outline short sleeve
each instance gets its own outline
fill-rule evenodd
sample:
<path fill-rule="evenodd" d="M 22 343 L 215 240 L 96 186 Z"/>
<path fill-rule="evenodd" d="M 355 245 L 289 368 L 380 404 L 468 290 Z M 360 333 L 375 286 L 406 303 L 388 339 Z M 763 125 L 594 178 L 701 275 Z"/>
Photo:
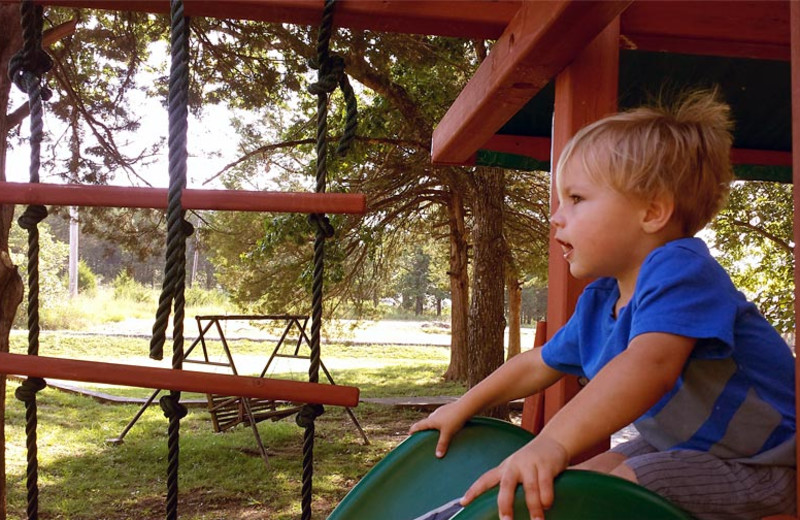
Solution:
<path fill-rule="evenodd" d="M 542 358 L 547 365 L 558 371 L 578 376 L 584 376 L 580 357 L 579 342 L 578 320 L 576 317 L 578 313 L 576 311 L 571 318 L 542 348 Z"/>
<path fill-rule="evenodd" d="M 645 333 L 656 332 L 675 334 L 700 340 L 692 357 L 719 358 L 730 356 L 734 343 L 734 329 L 737 313 L 736 297 L 732 298 L 732 293 L 741 298 L 726 273 L 711 257 L 683 247 L 664 247 L 650 255 L 641 268 L 633 301 L 630 339 Z"/>

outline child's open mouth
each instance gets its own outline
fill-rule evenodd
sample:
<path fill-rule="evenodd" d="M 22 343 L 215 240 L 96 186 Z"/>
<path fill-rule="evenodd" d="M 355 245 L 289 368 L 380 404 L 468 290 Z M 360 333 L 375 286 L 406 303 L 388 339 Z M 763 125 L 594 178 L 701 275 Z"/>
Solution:
<path fill-rule="evenodd" d="M 563 256 L 565 260 L 569 261 L 571 257 L 574 250 L 571 244 L 560 240 L 556 239 L 562 249 Z"/>

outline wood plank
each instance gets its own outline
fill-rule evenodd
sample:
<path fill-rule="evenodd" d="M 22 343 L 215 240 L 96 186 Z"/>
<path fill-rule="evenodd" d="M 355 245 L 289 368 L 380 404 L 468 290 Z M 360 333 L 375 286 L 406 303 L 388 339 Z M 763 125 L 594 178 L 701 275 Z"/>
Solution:
<path fill-rule="evenodd" d="M 353 407 L 358 404 L 359 389 L 354 387 L 221 374 L 99 362 L 5 353 L 0 353 L 0 373 L 95 383 L 156 389 L 218 394 L 305 403 L 311 403 Z"/>
<path fill-rule="evenodd" d="M 769 0 L 743 0 L 732 2 L 684 0 L 676 0 L 668 2 L 637 1 L 621 17 L 621 32 L 628 46 L 644 50 L 696 53 L 768 59 L 789 59 L 789 2 Z"/>
<path fill-rule="evenodd" d="M 622 16 L 622 43 L 625 48 L 644 50 L 766 59 L 789 60 L 788 2 L 779 0 L 737 0 L 733 9 L 729 1 L 683 1 L 664 2 L 637 1 Z M 387 0 L 383 1 L 339 0 L 334 25 L 354 29 L 488 39 L 499 38 L 522 4 L 520 0 L 483 1 L 479 0 L 439 0 L 432 2 L 421 0 Z M 305 0 L 185 0 L 185 9 L 188 16 L 248 19 L 316 26 L 321 19 L 322 3 Z M 74 7 L 168 13 L 168 0 L 39 0 L 42 4 Z"/>
<path fill-rule="evenodd" d="M 569 139 L 583 126 L 617 110 L 619 58 L 618 40 L 619 36 L 619 19 L 616 19 L 586 47 L 577 59 L 556 77 L 553 134 L 553 159 L 551 164 L 557 165 L 557 160 Z M 554 240 L 554 230 L 551 230 L 548 271 L 547 335 L 549 340 L 565 324 L 572 315 L 577 298 L 589 280 L 578 280 L 571 276 L 568 263 L 564 260 L 560 245 Z M 544 417 L 548 421 L 581 389 L 575 376 L 566 376 L 545 391 Z M 577 460 L 585 460 L 608 449 L 609 441 L 601 443 L 579 456 Z M 555 211 L 558 206 L 555 185 L 558 173 L 554 165 L 552 177 L 551 211 Z"/>
<path fill-rule="evenodd" d="M 481 1 L 477 0 L 387 0 L 381 1 L 339 0 L 335 9 L 334 26 L 365 30 L 489 39 L 497 39 L 522 3 L 518 0 Z M 186 16 L 257 20 L 315 26 L 320 24 L 323 8 L 323 1 L 293 0 L 228 0 L 220 1 L 198 0 L 184 0 Z M 60 6 L 165 13 L 169 12 L 169 2 L 165 0 L 41 0 L 43 4 Z"/>
<path fill-rule="evenodd" d="M 740 164 L 766 166 L 792 166 L 792 152 L 768 150 L 740 149 L 731 149 L 731 160 L 733 164 Z"/>
<path fill-rule="evenodd" d="M 546 162 L 550 161 L 551 145 L 551 139 L 548 137 L 541 137 L 510 135 L 496 134 L 489 139 L 480 149 L 498 152 L 525 156 Z"/>
<path fill-rule="evenodd" d="M 550 160 L 551 141 L 550 137 L 541 137 L 497 134 L 493 136 L 480 149 L 524 156 L 547 162 Z M 757 165 L 762 166 L 792 166 L 792 153 L 783 151 L 734 148 L 731 152 L 731 160 L 733 164 Z M 474 163 L 474 157 L 472 161 L 464 164 L 474 164 Z"/>
<path fill-rule="evenodd" d="M 634 50 L 728 57 L 788 61 L 790 53 L 789 44 L 783 45 L 734 41 L 638 34 L 624 34 L 621 42 L 622 48 Z"/>
<path fill-rule="evenodd" d="M 489 54 L 434 131 L 432 147 L 432 159 L 434 163 L 445 164 L 461 163 L 474 153 L 558 73 L 568 65 L 590 41 L 629 5 L 632 1 L 595 1 L 560 0 L 551 2 L 525 2 Z"/>
<path fill-rule="evenodd" d="M 537 435 L 544 426 L 544 392 L 537 392 L 536 394 L 526 397 L 524 400 L 523 410 L 521 420 L 521 427 Z M 547 321 L 537 321 L 536 326 L 533 348 L 537 348 L 541 347 L 546 343 L 547 333 Z"/>
<path fill-rule="evenodd" d="M 183 209 L 275 212 L 363 214 L 366 210 L 366 199 L 364 194 L 292 192 L 184 189 L 182 193 L 182 205 Z M 76 206 L 140 208 L 166 209 L 168 200 L 168 189 L 157 188 L 83 185 L 64 185 L 37 183 L 0 182 L 0 203 Z"/>
<path fill-rule="evenodd" d="M 42 46 L 47 47 L 64 38 L 73 35 L 77 26 L 78 19 L 75 18 L 50 28 L 43 32 L 42 37 Z"/>
<path fill-rule="evenodd" d="M 800 2 L 791 2 L 790 16 L 791 52 L 791 83 L 792 105 L 792 138 L 793 160 L 793 186 L 794 212 L 793 228 L 795 244 L 795 259 L 800 253 Z M 800 301 L 800 262 L 795 262 L 794 271 L 795 277 L 795 302 Z M 795 305 L 795 317 L 796 327 L 800 326 L 800 305 Z M 796 396 L 800 394 L 800 378 L 796 378 Z M 795 363 L 796 373 L 800 373 L 800 358 L 796 358 Z M 797 417 L 800 417 L 800 399 L 796 399 Z M 797 496 L 800 500 L 800 479 L 797 483 Z M 800 444 L 798 444 L 796 458 L 800 461 Z"/>

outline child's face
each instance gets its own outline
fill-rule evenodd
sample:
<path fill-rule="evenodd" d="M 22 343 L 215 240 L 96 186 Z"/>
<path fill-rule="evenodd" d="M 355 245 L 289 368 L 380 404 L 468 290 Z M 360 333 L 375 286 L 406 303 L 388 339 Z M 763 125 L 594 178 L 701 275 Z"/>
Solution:
<path fill-rule="evenodd" d="M 603 182 L 595 179 L 586 172 L 580 157 L 573 156 L 559 174 L 557 185 L 559 206 L 551 221 L 555 229 L 555 237 L 561 246 L 572 275 L 579 278 L 608 277 L 635 282 L 639 267 L 643 258 L 638 254 L 643 232 L 640 222 L 647 205 L 637 198 L 624 195 Z"/>

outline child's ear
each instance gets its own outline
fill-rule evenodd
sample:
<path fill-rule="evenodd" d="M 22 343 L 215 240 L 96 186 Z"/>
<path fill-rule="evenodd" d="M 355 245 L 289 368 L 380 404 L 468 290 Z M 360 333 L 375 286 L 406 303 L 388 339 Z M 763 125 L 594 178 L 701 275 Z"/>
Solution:
<path fill-rule="evenodd" d="M 674 201 L 673 197 L 666 195 L 659 195 L 650 200 L 646 207 L 641 223 L 644 231 L 648 233 L 655 233 L 660 231 L 671 221 L 674 211 Z"/>

